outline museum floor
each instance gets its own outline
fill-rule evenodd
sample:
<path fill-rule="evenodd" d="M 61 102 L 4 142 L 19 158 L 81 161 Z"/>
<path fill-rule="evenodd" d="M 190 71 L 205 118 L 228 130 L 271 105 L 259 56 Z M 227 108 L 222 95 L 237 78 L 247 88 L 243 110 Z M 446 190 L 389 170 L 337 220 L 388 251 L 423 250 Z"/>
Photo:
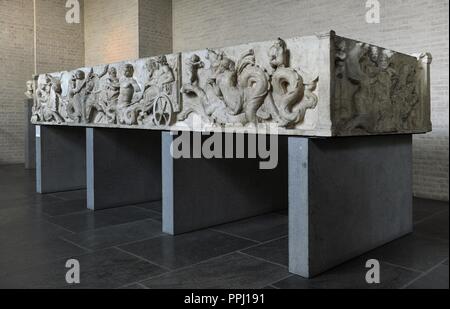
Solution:
<path fill-rule="evenodd" d="M 81 267 L 81 288 L 282 288 L 449 288 L 448 246 L 449 232 L 449 208 L 447 203 L 416 199 L 414 207 L 415 230 L 414 234 L 394 242 L 334 269 L 312 280 L 307 280 L 288 274 L 287 213 L 276 213 L 176 237 L 161 234 L 161 202 L 136 205 L 93 213 L 86 210 L 85 192 L 71 192 L 41 196 L 36 194 L 34 172 L 24 170 L 22 166 L 0 166 L 0 288 L 65 288 L 66 261 L 71 258 L 79 259 Z M 381 263 L 381 285 L 369 286 L 365 281 L 366 271 L 365 264 L 368 259 L 378 259 Z"/>

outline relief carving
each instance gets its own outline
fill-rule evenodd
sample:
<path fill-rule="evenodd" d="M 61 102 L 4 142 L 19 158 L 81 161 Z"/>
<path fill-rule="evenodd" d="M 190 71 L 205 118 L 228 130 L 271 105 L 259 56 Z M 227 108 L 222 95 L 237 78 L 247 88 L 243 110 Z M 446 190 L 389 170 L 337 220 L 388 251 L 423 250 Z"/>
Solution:
<path fill-rule="evenodd" d="M 38 84 L 37 100 L 33 109 L 33 122 L 47 122 L 83 124 L 121 125 L 130 126 L 136 125 L 147 126 L 170 126 L 175 118 L 174 114 L 179 112 L 180 107 L 177 98 L 178 93 L 174 71 L 167 61 L 166 56 L 149 59 L 145 65 L 147 82 L 141 84 L 135 76 L 135 69 L 132 64 L 126 63 L 118 68 L 114 66 L 106 66 L 98 73 L 91 67 L 86 75 L 86 70 L 80 69 L 72 73 L 67 83 L 67 96 L 62 95 L 61 81 L 62 77 L 55 77 L 47 74 L 41 77 Z M 121 73 L 120 78 L 118 73 L 119 69 Z"/>
<path fill-rule="evenodd" d="M 169 126 L 173 123 L 174 113 L 179 112 L 179 106 L 173 96 L 178 90 L 174 88 L 176 79 L 172 67 L 169 65 L 165 56 L 162 56 L 155 59 L 150 59 L 147 65 L 148 73 L 149 71 L 148 81 L 145 85 L 144 92 L 139 113 L 138 123 L 141 125 Z"/>
<path fill-rule="evenodd" d="M 306 83 L 298 71 L 293 68 L 289 68 L 289 54 L 285 40 L 279 39 L 270 48 L 267 53 L 272 72 L 258 65 L 254 49 L 243 54 L 235 61 L 222 52 L 208 50 L 205 61 L 210 62 L 210 69 L 204 74 L 206 79 L 205 87 L 199 86 L 198 70 L 204 68 L 204 63 L 198 55 L 194 55 L 189 58 L 187 68 L 188 83 L 183 85 L 182 91 L 185 95 L 185 101 L 189 102 L 189 108 L 179 115 L 179 120 L 185 120 L 191 113 L 195 113 L 215 124 L 222 126 L 232 125 L 251 126 L 256 126 L 260 123 L 276 122 L 280 127 L 292 128 L 303 121 L 307 110 L 316 108 L 318 99 L 314 91 L 318 81 L 318 77 Z"/>
<path fill-rule="evenodd" d="M 49 76 L 51 75 L 44 75 L 43 80 L 38 81 L 38 88 L 36 92 L 36 98 L 35 105 L 33 108 L 33 119 L 36 121 L 50 122 L 54 122 L 58 124 L 64 122 L 61 112 L 64 107 L 63 99 L 61 94 L 62 92 L 60 78 Z"/>
<path fill-rule="evenodd" d="M 33 85 L 27 84 L 27 95 L 34 98 L 32 122 L 36 124 L 48 124 L 122 128 L 164 129 L 183 130 L 191 126 L 198 117 L 202 120 L 200 131 L 223 129 L 232 132 L 240 131 L 272 134 L 272 127 L 278 127 L 275 134 L 309 136 L 340 136 L 427 132 L 431 130 L 430 113 L 430 55 L 409 56 L 368 44 L 336 36 L 333 31 L 326 34 L 285 40 L 280 38 L 273 41 L 253 43 L 218 49 L 209 49 L 135 60 L 135 61 L 78 69 L 74 71 L 40 75 Z"/>
<path fill-rule="evenodd" d="M 100 124 L 113 124 L 117 123 L 117 111 L 118 101 L 120 93 L 120 81 L 118 77 L 117 69 L 113 66 L 109 66 L 107 72 L 107 76 L 104 87 L 99 99 L 97 107 L 97 114 L 96 114 L 93 122 Z"/>
<path fill-rule="evenodd" d="M 395 133 L 413 129 L 417 125 L 416 121 L 420 118 L 420 100 L 419 67 L 417 61 L 411 58 L 406 59 L 395 52 L 371 45 L 344 39 L 337 39 L 336 44 L 337 112 L 340 117 L 338 127 L 338 131 L 343 134 Z M 351 104 L 346 104 L 347 100 Z"/>

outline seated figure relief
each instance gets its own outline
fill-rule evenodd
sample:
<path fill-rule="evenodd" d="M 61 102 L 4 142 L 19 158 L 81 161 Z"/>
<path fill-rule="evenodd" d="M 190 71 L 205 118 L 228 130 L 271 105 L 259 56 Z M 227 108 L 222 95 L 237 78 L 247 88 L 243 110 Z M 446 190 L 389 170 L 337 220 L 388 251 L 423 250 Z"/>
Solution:
<path fill-rule="evenodd" d="M 170 96 L 177 90 L 173 88 L 175 81 L 175 77 L 172 69 L 169 65 L 165 56 L 155 58 L 149 60 L 146 65 L 148 72 L 148 80 L 145 85 L 142 100 L 142 105 L 139 112 L 138 123 L 141 125 L 170 125 L 172 122 L 172 114 L 178 111 L 175 100 L 171 100 Z"/>

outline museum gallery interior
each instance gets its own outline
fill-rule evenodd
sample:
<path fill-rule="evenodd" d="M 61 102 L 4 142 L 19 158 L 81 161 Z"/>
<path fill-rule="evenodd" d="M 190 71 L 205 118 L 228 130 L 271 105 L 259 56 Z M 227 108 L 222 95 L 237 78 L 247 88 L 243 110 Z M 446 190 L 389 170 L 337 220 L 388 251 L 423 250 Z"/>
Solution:
<path fill-rule="evenodd" d="M 0 289 L 311 289 L 448 289 L 448 168 L 448 8 L 447 0 L 376 1 L 274 0 L 247 1 L 233 0 L 0 0 Z"/>

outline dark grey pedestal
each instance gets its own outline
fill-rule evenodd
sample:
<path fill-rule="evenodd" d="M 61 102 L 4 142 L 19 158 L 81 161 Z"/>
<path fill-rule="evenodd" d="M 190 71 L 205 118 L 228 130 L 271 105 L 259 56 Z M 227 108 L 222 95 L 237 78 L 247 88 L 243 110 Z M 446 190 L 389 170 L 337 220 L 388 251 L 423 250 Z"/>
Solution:
<path fill-rule="evenodd" d="M 280 138 L 280 155 L 278 168 L 271 170 L 259 170 L 260 159 L 173 159 L 170 152 L 171 145 L 174 138 L 169 132 L 163 132 L 163 232 L 175 235 L 234 221 L 287 208 L 287 160 L 282 156 L 283 152 L 287 159 L 287 138 Z"/>
<path fill-rule="evenodd" d="M 36 134 L 35 125 L 31 124 L 32 110 L 33 103 L 33 99 L 27 99 L 24 101 L 25 119 L 25 134 L 24 138 L 25 144 L 24 156 L 25 162 L 25 169 L 36 169 Z"/>
<path fill-rule="evenodd" d="M 37 193 L 50 193 L 84 189 L 86 188 L 86 134 L 84 129 L 72 127 L 50 126 L 36 126 L 36 171 Z"/>
<path fill-rule="evenodd" d="M 155 131 L 88 128 L 86 133 L 87 141 L 87 174 L 88 208 L 92 210 L 98 210 L 159 200 L 162 198 L 161 161 L 161 131 Z"/>
<path fill-rule="evenodd" d="M 412 212 L 412 136 L 380 136 L 373 137 L 326 139 L 289 138 L 289 203 L 290 235 L 289 240 L 291 272 L 307 278 L 315 276 L 350 259 L 412 232 L 413 227 Z"/>

